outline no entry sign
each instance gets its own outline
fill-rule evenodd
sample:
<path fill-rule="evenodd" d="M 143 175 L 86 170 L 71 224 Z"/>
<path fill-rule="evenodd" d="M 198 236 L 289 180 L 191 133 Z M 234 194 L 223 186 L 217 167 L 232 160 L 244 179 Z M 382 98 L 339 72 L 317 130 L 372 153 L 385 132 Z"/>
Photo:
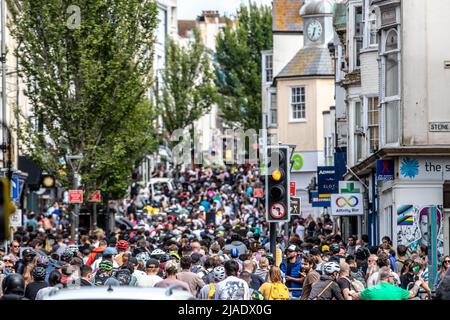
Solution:
<path fill-rule="evenodd" d="M 83 190 L 69 190 L 69 203 L 74 204 L 82 204 L 83 202 Z"/>

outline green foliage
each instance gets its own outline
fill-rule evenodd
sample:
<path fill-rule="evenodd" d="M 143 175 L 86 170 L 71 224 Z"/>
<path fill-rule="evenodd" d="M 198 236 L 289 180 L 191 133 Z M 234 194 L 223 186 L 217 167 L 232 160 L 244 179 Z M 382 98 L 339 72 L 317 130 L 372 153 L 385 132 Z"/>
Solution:
<path fill-rule="evenodd" d="M 167 50 L 166 68 L 162 72 L 160 94 L 158 101 L 158 105 L 162 115 L 165 132 L 169 138 L 176 129 L 183 129 L 189 125 L 209 111 L 212 105 L 217 99 L 217 94 L 214 82 L 214 75 L 211 66 L 211 58 L 205 47 L 201 41 L 199 30 L 194 30 L 194 39 L 188 43 L 186 47 L 177 44 L 174 40 L 170 39 Z"/>
<path fill-rule="evenodd" d="M 30 119 L 22 117 L 18 135 L 27 152 L 47 170 L 58 175 L 66 188 L 74 173 L 66 157 L 71 154 L 84 154 L 80 166 L 80 172 L 85 188 L 90 189 L 100 186 L 103 191 L 118 197 L 124 194 L 136 160 L 155 148 L 153 124 L 156 114 L 146 96 L 151 85 L 152 53 L 156 23 L 156 4 L 151 0 L 6 0 L 12 15 L 10 29 L 20 45 L 16 53 L 20 62 L 21 75 L 27 82 L 26 94 L 30 101 L 34 117 Z M 65 12 L 70 5 L 77 5 L 81 10 L 81 24 L 79 29 L 69 29 L 67 23 L 72 13 Z M 39 131 L 33 123 L 40 122 L 43 130 Z"/>
<path fill-rule="evenodd" d="M 233 28 L 233 23 L 229 20 L 223 33 L 216 40 L 216 84 L 220 94 L 219 105 L 224 115 L 225 120 L 232 124 L 236 124 L 245 130 L 250 129 L 261 129 L 261 76 L 261 51 L 272 49 L 272 15 L 271 8 L 267 6 L 258 7 L 255 3 L 250 2 L 248 7 L 243 5 L 239 9 L 237 26 Z"/>

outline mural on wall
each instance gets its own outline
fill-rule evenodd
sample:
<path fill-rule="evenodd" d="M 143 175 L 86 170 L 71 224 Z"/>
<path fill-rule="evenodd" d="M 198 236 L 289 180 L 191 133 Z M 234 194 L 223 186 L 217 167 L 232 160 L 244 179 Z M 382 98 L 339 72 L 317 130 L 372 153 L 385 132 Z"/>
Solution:
<path fill-rule="evenodd" d="M 420 207 L 412 205 L 404 205 L 397 208 L 397 225 L 398 245 L 403 245 L 407 246 L 409 252 L 417 252 L 418 247 L 421 245 L 429 246 L 429 242 L 430 236 L 428 230 L 428 214 L 434 212 L 437 214 L 438 254 L 439 257 L 443 255 L 444 251 L 443 235 L 442 216 L 442 206 L 426 206 Z"/>

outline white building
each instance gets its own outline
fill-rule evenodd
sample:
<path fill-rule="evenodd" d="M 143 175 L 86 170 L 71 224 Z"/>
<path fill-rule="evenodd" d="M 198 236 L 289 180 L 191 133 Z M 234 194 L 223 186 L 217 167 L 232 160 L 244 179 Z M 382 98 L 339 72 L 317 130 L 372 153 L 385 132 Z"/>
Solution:
<path fill-rule="evenodd" d="M 450 1 L 396 0 L 348 0 L 346 4 L 346 31 L 342 33 L 335 27 L 341 43 L 335 41 L 334 51 L 342 73 L 337 75 L 337 85 L 345 90 L 345 96 L 337 96 L 336 107 L 346 105 L 347 129 L 338 128 L 337 136 L 342 136 L 340 130 L 348 132 L 347 179 L 361 179 L 368 188 L 366 192 L 366 214 L 358 228 L 364 233 L 369 233 L 372 244 L 379 244 L 382 236 L 389 236 L 393 241 L 394 246 L 402 244 L 415 251 L 419 243 L 430 247 L 431 239 L 437 239 L 438 253 L 449 252 L 450 184 L 450 78 L 450 41 L 443 41 L 442 31 L 450 28 L 446 13 L 450 8 Z M 427 228 L 432 226 L 430 219 L 435 219 L 436 230 Z M 390 160 L 379 164 L 377 170 L 377 160 Z"/>

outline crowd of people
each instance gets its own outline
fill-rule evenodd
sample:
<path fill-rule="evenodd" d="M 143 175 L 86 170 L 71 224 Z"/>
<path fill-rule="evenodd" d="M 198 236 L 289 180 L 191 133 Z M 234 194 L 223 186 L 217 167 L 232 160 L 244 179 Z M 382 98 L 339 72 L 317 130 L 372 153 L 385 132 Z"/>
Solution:
<path fill-rule="evenodd" d="M 262 185 L 258 170 L 251 166 L 242 166 L 234 170 L 209 168 L 159 174 L 173 177 L 179 186 L 175 191 L 162 184 L 152 193 L 150 188 L 136 183 L 131 186 L 130 197 L 121 204 L 118 212 L 128 219 L 133 228 L 122 225 L 110 233 L 98 228 L 94 230 L 81 230 L 76 239 L 70 239 L 70 226 L 66 206 L 56 203 L 48 210 L 40 214 L 30 213 L 24 227 L 18 228 L 10 245 L 0 249 L 0 280 L 2 284 L 1 299 L 22 299 L 41 300 L 59 291 L 95 286 L 125 286 L 165 288 L 175 286 L 190 293 L 195 298 L 205 300 L 369 300 L 450 299 L 450 256 L 442 257 L 435 283 L 437 290 L 433 293 L 429 287 L 428 256 L 427 247 L 422 246 L 412 253 L 404 246 L 393 247 L 391 239 L 384 237 L 380 245 L 370 246 L 368 236 L 343 238 L 332 218 L 327 213 L 318 218 L 295 216 L 289 225 L 289 236 L 284 235 L 282 225 L 276 238 L 276 253 L 270 253 L 268 226 L 264 218 L 264 208 L 261 200 L 254 196 L 254 189 Z"/>

